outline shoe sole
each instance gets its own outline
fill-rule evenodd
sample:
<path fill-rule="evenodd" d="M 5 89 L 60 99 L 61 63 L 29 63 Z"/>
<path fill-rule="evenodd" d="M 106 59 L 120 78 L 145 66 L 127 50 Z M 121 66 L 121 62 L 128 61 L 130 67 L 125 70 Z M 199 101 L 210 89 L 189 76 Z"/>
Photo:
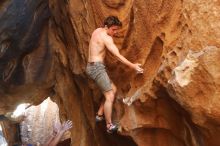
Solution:
<path fill-rule="evenodd" d="M 110 130 L 107 130 L 107 133 L 111 134 L 118 131 L 118 127 L 115 128 Z"/>

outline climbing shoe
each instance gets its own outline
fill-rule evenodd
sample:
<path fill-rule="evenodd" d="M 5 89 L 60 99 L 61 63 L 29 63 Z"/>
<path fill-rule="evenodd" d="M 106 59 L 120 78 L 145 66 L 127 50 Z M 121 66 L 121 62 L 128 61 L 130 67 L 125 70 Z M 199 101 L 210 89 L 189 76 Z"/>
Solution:
<path fill-rule="evenodd" d="M 111 134 L 115 132 L 117 132 L 118 128 L 119 127 L 115 124 L 110 123 L 109 125 L 108 123 L 107 132 Z"/>
<path fill-rule="evenodd" d="M 95 118 L 96 122 L 100 122 L 104 120 L 104 116 L 103 115 L 99 115 L 97 114 Z"/>

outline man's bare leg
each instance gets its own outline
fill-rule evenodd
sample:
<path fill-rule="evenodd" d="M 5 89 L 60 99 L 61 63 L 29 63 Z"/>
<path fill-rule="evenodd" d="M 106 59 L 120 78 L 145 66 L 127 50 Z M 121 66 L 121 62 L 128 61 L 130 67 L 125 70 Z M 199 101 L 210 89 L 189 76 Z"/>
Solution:
<path fill-rule="evenodd" d="M 112 108 L 114 100 L 114 94 L 113 90 L 111 90 L 104 93 L 105 98 L 104 109 L 104 113 L 107 126 L 109 126 L 107 125 L 112 123 L 111 117 L 112 115 Z"/>
<path fill-rule="evenodd" d="M 104 114 L 104 106 L 105 100 L 102 100 L 101 104 L 97 113 L 100 117 L 101 116 Z M 114 96 L 115 96 L 117 89 L 116 87 L 113 83 L 111 84 L 112 88 L 113 92 L 114 92 Z"/>
<path fill-rule="evenodd" d="M 116 91 L 117 89 L 116 87 L 112 82 L 111 86 L 112 84 L 112 90 L 108 91 L 104 93 L 105 98 L 104 107 L 104 112 L 106 121 L 106 125 L 108 129 L 111 123 L 112 125 L 112 109 L 115 96 Z"/>
<path fill-rule="evenodd" d="M 103 99 L 102 98 L 101 104 L 97 113 L 98 116 L 102 116 L 104 113 L 104 104 L 105 100 Z"/>

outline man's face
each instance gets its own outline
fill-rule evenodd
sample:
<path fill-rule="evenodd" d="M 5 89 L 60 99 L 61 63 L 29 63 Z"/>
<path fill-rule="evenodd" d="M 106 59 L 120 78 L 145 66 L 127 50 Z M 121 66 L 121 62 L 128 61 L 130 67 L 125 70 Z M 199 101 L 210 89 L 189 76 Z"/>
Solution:
<path fill-rule="evenodd" d="M 107 31 L 108 35 L 109 35 L 113 37 L 113 36 L 119 32 L 117 31 L 121 28 L 118 26 L 112 26 L 108 28 L 108 33 Z"/>

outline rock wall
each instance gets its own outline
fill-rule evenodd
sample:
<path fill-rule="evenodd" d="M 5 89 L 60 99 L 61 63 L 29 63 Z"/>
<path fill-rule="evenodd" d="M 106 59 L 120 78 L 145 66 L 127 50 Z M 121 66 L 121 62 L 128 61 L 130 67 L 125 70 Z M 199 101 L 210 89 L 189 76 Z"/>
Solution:
<path fill-rule="evenodd" d="M 19 124 L 8 120 L 3 120 L 5 121 L 1 121 L 0 123 L 2 127 L 2 134 L 4 137 L 6 141 L 8 146 L 15 145 L 13 144 L 18 144 L 20 141 L 19 137 L 19 133 L 18 128 L 19 130 Z"/>
<path fill-rule="evenodd" d="M 5 101 L 0 103 L 1 111 L 0 113 L 4 113 L 7 111 L 15 109 L 19 102 L 29 101 L 39 103 L 44 100 L 41 99 L 47 96 L 51 91 L 48 90 L 52 85 L 51 77 L 53 77 L 52 72 L 52 56 L 51 51 L 48 46 L 48 19 L 50 14 L 49 12 L 48 1 L 38 0 L 40 1 L 26 1 L 8 0 L 4 0 L 0 2 L 1 5 L 0 10 L 1 17 L 0 15 L 0 51 L 1 49 L 0 58 L 0 74 L 1 78 L 0 91 L 0 98 Z"/>
<path fill-rule="evenodd" d="M 52 134 L 53 130 L 53 127 L 55 123 L 60 123 L 59 116 L 59 109 L 57 105 L 48 98 L 47 99 L 43 101 L 40 105 L 36 106 L 32 106 L 25 110 L 25 116 L 24 120 L 20 123 L 20 133 L 22 142 L 27 144 L 42 145 L 46 143 L 50 138 Z"/>
<path fill-rule="evenodd" d="M 199 128 L 203 137 L 205 145 L 210 145 L 217 146 L 219 141 L 217 138 L 220 132 L 217 125 L 218 125 L 220 116 L 219 115 L 219 93 L 220 88 L 219 87 L 220 67 L 216 61 L 220 55 L 220 50 L 216 47 L 210 46 L 199 52 L 190 52 L 185 59 L 179 66 L 174 69 L 174 76 L 169 81 L 170 85 L 169 91 L 172 96 L 183 108 L 189 112 L 192 120 Z"/>
<path fill-rule="evenodd" d="M 67 1 L 53 0 L 45 1 L 41 0 L 35 1 L 31 0 L 27 1 L 5 0 L 0 3 L 0 77 L 0 98 L 5 100 L 0 103 L 0 112 L 4 113 L 14 108 L 18 102 L 27 101 L 37 104 L 49 95 L 58 103 L 61 110 L 61 118 L 66 117 L 73 120 L 74 126 L 71 131 L 72 145 L 89 146 L 128 145 L 151 146 L 199 146 L 208 145 L 217 146 L 219 142 L 217 138 L 219 134 L 218 127 L 219 122 L 218 109 L 218 96 L 219 90 L 218 71 L 219 65 L 217 61 L 220 46 L 219 19 L 220 3 L 216 0 L 202 0 L 198 1 L 190 0 L 146 0 L 113 0 L 81 1 L 71 0 Z M 116 84 L 118 91 L 114 109 L 114 120 L 120 123 L 121 127 L 119 135 L 108 136 L 103 125 L 95 125 L 94 116 L 102 96 L 96 86 L 85 74 L 85 68 L 87 60 L 89 39 L 93 30 L 97 27 L 102 26 L 102 22 L 108 15 L 116 15 L 121 19 L 123 26 L 118 35 L 114 39 L 121 53 L 132 62 L 139 62 L 143 64 L 144 74 L 138 75 L 118 61 L 111 54 L 107 55 L 106 62 L 112 81 Z M 191 53 L 203 50 L 202 53 Z"/>

